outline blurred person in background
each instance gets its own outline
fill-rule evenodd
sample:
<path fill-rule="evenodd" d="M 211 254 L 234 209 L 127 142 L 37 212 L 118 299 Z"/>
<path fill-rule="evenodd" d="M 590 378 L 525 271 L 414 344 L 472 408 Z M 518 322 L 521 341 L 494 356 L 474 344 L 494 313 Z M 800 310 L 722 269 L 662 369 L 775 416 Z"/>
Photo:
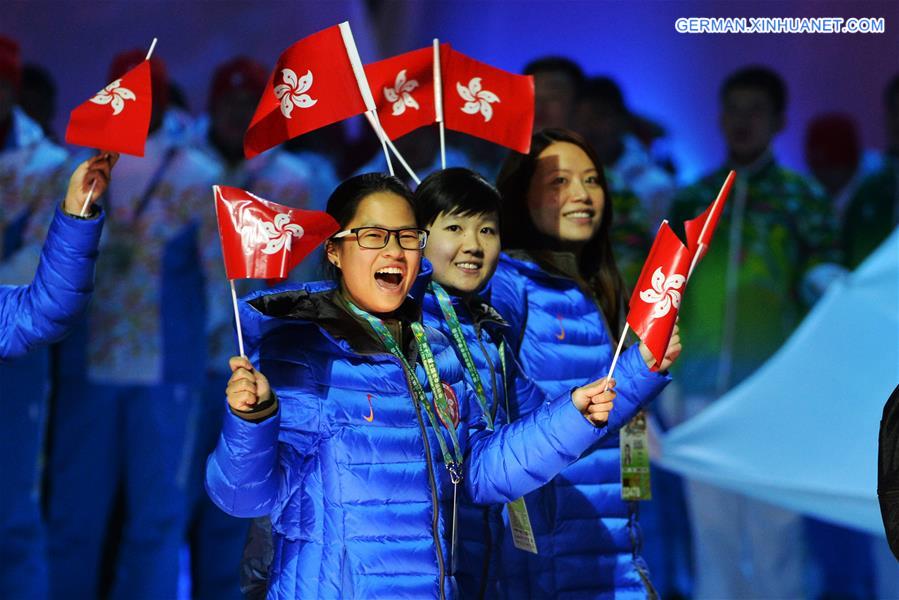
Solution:
<path fill-rule="evenodd" d="M 574 61 L 568 58 L 555 56 L 548 56 L 535 59 L 526 65 L 523 74 L 534 76 L 535 103 L 534 132 L 547 128 L 573 128 L 574 118 L 578 98 L 585 81 L 585 76 L 581 67 Z"/>
<path fill-rule="evenodd" d="M 886 111 L 887 137 L 888 146 L 881 168 L 863 180 L 846 209 L 842 223 L 841 242 L 846 265 L 851 269 L 855 268 L 889 236 L 899 223 L 899 74 L 887 84 L 884 94 L 884 103 Z"/>
<path fill-rule="evenodd" d="M 827 113 L 815 117 L 808 123 L 805 133 L 805 161 L 813 177 L 823 189 L 832 202 L 837 220 L 841 220 L 849 202 L 856 193 L 863 179 L 873 171 L 876 158 L 863 151 L 856 122 L 848 114 L 836 113 Z"/>
<path fill-rule="evenodd" d="M 0 365 L 21 365 L 15 360 L 61 339 L 82 316 L 91 296 L 97 250 L 104 219 L 101 211 L 93 205 L 81 216 L 89 191 L 95 185 L 93 199 L 100 197 L 108 184 L 111 169 L 117 158 L 117 154 L 102 154 L 82 163 L 73 173 L 63 202 L 56 205 L 46 240 L 42 243 L 41 258 L 32 282 L 22 286 L 0 285 Z M 0 533 L 4 542 L 0 551 L 0 598 L 41 598 L 47 597 L 46 533 L 41 512 L 40 489 L 44 431 L 43 422 L 36 428 L 13 416 L 12 421 L 22 427 L 17 431 L 4 431 L 0 447 L 3 486 L 0 490 Z M 36 400 L 9 396 L 19 404 Z M 14 379 L 3 382 L 6 390 L 16 383 Z M 26 378 L 34 374 L 26 371 L 17 375 Z M 36 380 L 29 385 L 47 384 L 45 380 Z M 43 414 L 45 406 L 41 403 L 37 408 Z"/>
<path fill-rule="evenodd" d="M 728 75 L 720 89 L 720 127 L 728 149 L 725 164 L 678 194 L 673 205 L 672 222 L 679 224 L 700 214 L 716 197 L 730 168 L 738 171 L 735 184 L 720 221 L 717 236 L 689 285 L 692 301 L 683 305 L 679 318 L 690 353 L 675 367 L 675 376 L 681 386 L 688 416 L 706 407 L 759 368 L 791 334 L 808 308 L 799 295 L 805 279 L 816 280 L 816 265 L 836 258 L 836 239 L 832 208 L 819 189 L 797 174 L 781 166 L 771 150 L 773 139 L 784 129 L 787 89 L 780 76 L 766 67 L 751 66 Z M 767 597 L 776 598 L 804 597 L 805 549 L 802 518 L 796 513 L 695 481 L 689 481 L 688 493 L 696 573 L 695 598 Z M 818 287 L 824 287 L 828 269 L 823 268 Z"/>
<path fill-rule="evenodd" d="M 632 115 L 627 106 L 620 88 L 615 81 L 607 77 L 594 77 L 586 81 L 580 94 L 575 115 L 575 129 L 585 136 L 595 148 L 606 172 L 613 195 L 627 194 L 634 195 L 639 199 L 647 218 L 647 225 L 653 232 L 668 212 L 670 202 L 675 192 L 675 181 L 671 174 L 654 162 L 646 146 L 631 130 Z"/>
<path fill-rule="evenodd" d="M 150 62 L 153 96 L 150 130 L 143 157 L 122 156 L 105 200 L 106 222 L 97 269 L 97 283 L 85 326 L 80 328 L 60 346 L 59 388 L 52 418 L 47 518 L 49 542 L 51 598 L 94 598 L 101 595 L 134 598 L 170 598 L 176 595 L 179 570 L 179 551 L 183 541 L 193 433 L 205 371 L 205 271 L 201 251 L 201 215 L 211 207 L 209 183 L 214 171 L 200 152 L 180 146 L 164 127 L 168 96 L 168 79 L 165 65 L 155 55 Z M 136 50 L 115 56 L 108 75 L 112 81 L 145 59 L 145 50 Z"/>
<path fill-rule="evenodd" d="M 46 576 L 45 539 L 40 521 L 45 430 L 51 385 L 51 362 L 49 349 L 43 347 L 17 359 L 0 362 L 0 383 L 5 398 L 17 399 L 16 410 L 10 411 L 0 426 L 0 471 L 3 475 L 3 485 L 0 491 L 0 559 L 4 566 L 0 571 L 0 597 L 42 597 L 46 595 Z M 39 124 L 28 116 L 19 103 L 23 80 L 22 60 L 17 42 L 8 37 L 0 36 L 0 220 L 0 286 L 28 285 L 34 276 L 46 235 L 27 244 L 24 235 L 30 223 L 40 222 L 45 229 L 51 221 L 59 201 L 65 192 L 67 152 L 45 136 Z"/>

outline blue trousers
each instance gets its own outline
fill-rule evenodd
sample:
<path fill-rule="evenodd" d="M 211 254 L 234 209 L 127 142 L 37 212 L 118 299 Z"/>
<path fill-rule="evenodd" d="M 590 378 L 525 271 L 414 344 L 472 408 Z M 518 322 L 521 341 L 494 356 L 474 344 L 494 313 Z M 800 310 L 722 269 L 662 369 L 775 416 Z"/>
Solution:
<path fill-rule="evenodd" d="M 43 349 L 17 360 L 0 365 L 0 396 L 5 413 L 0 422 L 0 553 L 0 598 L 24 598 L 40 600 L 47 597 L 47 575 L 46 534 L 41 514 L 41 488 L 44 458 L 44 440 L 49 389 L 48 350 Z"/>
<path fill-rule="evenodd" d="M 240 565 L 250 520 L 236 518 L 226 514 L 213 504 L 206 493 L 204 485 L 206 459 L 216 446 L 221 429 L 226 405 L 224 392 L 230 373 L 222 372 L 208 376 L 197 423 L 191 484 L 191 509 L 188 538 L 190 546 L 192 598 L 200 600 L 238 600 L 242 598 L 239 587 Z"/>
<path fill-rule="evenodd" d="M 183 385 L 100 385 L 62 379 L 53 418 L 48 519 L 50 598 L 95 598 L 108 588 L 112 598 L 175 598 L 177 593 L 180 547 L 184 538 L 193 436 L 189 423 L 196 420 L 198 391 Z M 108 551 L 109 522 L 117 497 L 123 502 L 121 536 L 113 556 Z M 100 581 L 102 572 L 109 573 L 111 581 Z M 108 562 L 103 563 L 105 549 Z"/>

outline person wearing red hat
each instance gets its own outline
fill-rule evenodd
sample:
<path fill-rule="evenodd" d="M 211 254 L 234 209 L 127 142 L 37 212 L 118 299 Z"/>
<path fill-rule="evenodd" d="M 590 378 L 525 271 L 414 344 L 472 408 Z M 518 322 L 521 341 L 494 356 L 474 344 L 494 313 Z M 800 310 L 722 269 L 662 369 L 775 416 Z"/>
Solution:
<path fill-rule="evenodd" d="M 156 55 L 150 60 L 155 103 L 144 157 L 123 156 L 116 168 L 116 180 L 106 194 L 107 221 L 97 265 L 97 285 L 84 327 L 59 347 L 67 359 L 58 376 L 60 387 L 51 426 L 50 487 L 47 510 L 51 597 L 97 597 L 105 584 L 101 577 L 111 575 L 112 596 L 134 598 L 171 598 L 177 595 L 180 549 L 183 543 L 193 433 L 205 366 L 205 285 L 209 265 L 202 262 L 202 214 L 210 211 L 210 185 L 216 170 L 198 151 L 182 146 L 165 129 L 167 77 L 164 65 Z M 114 79 L 145 58 L 143 50 L 123 54 L 115 58 L 109 74 Z M 120 539 L 114 555 L 104 554 L 110 539 Z"/>
<path fill-rule="evenodd" d="M 0 421 L 0 469 L 4 483 L 0 488 L 0 561 L 4 566 L 0 571 L 0 598 L 39 598 L 46 595 L 45 531 L 40 517 L 42 472 L 45 424 L 51 387 L 51 352 L 44 346 L 16 359 L 0 363 L 0 384 L 4 398 L 16 398 L 17 408 Z M 24 235 L 30 224 L 39 223 L 45 230 L 54 217 L 59 198 L 63 196 L 70 171 L 65 165 L 67 152 L 45 137 L 39 125 L 27 116 L 18 104 L 22 75 L 22 62 L 18 44 L 8 37 L 0 36 L 0 191 L 0 286 L 29 284 L 35 274 L 46 236 L 31 240 Z"/>

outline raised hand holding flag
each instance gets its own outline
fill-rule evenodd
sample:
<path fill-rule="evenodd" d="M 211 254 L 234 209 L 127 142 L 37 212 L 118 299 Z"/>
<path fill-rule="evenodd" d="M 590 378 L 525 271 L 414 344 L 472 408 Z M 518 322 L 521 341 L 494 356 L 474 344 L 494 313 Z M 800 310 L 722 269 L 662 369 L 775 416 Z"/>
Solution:
<path fill-rule="evenodd" d="M 735 171 L 730 171 L 715 201 L 699 216 L 685 222 L 686 247 L 676 236 L 664 220 L 642 270 L 630 302 L 630 311 L 609 371 L 609 379 L 614 371 L 628 328 L 632 327 L 650 351 L 655 361 L 654 370 L 661 364 L 676 326 L 676 315 L 685 287 L 696 266 L 709 246 L 736 176 Z M 682 267 L 685 259 L 689 265 L 685 272 Z"/>
<path fill-rule="evenodd" d="M 213 186 L 216 213 L 226 273 L 231 283 L 232 300 L 237 324 L 240 353 L 244 356 L 244 350 L 235 290 L 233 280 L 243 278 L 282 279 L 320 244 L 339 229 L 338 223 L 325 212 L 296 209 L 281 205 L 258 197 L 242 189 L 225 186 Z"/>

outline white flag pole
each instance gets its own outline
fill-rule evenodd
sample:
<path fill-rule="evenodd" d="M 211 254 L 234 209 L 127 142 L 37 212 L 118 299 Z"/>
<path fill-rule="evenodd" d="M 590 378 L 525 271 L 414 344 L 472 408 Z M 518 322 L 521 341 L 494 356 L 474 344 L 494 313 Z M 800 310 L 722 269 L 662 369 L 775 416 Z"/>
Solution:
<path fill-rule="evenodd" d="M 150 60 L 151 57 L 155 48 L 157 42 L 157 38 L 154 37 L 153 39 L 145 60 Z"/>
<path fill-rule="evenodd" d="M 605 386 L 603 391 L 607 391 L 609 387 L 609 382 L 613 374 L 623 347 L 624 342 L 626 335 L 629 330 L 629 324 L 626 323 L 621 335 L 616 351 L 607 376 Z"/>
<path fill-rule="evenodd" d="M 240 356 L 246 357 L 242 333 L 242 329 L 238 309 L 237 297 L 233 278 L 229 280 L 232 298 L 232 300 L 238 338 Z"/>
<path fill-rule="evenodd" d="M 364 70 L 348 21 L 345 21 L 339 24 L 339 28 L 349 60 L 355 76 L 359 90 L 366 108 L 366 115 L 381 143 L 390 174 L 394 175 L 394 171 L 385 140 L 386 136 L 382 134 L 378 122 L 369 115 L 377 110 Z"/>
<path fill-rule="evenodd" d="M 440 150 L 441 162 L 441 168 L 446 170 L 445 130 L 442 96 L 442 80 L 439 39 L 433 38 L 433 80 L 435 107 L 435 117 L 439 127 Z"/>
<path fill-rule="evenodd" d="M 395 146 L 392 141 L 388 138 L 381 125 L 376 111 L 365 112 L 366 117 L 375 131 L 381 141 L 386 156 L 387 148 L 389 148 L 393 154 L 416 184 L 420 184 L 420 179 Z M 388 156 L 388 166 L 392 176 L 394 173 L 393 168 Z"/>
<path fill-rule="evenodd" d="M 96 182 L 96 178 L 92 184 L 87 197 L 80 212 L 80 217 L 85 217 L 92 198 L 95 190 Z"/>

